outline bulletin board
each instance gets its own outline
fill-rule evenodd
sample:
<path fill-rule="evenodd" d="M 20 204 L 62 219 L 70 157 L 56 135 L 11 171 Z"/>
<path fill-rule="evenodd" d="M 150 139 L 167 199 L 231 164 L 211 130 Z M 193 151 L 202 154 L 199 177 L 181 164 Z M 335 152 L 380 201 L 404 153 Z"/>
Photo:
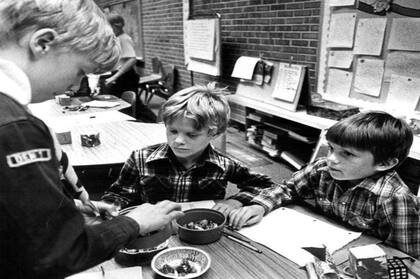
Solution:
<path fill-rule="evenodd" d="M 317 91 L 324 99 L 341 103 L 358 106 L 363 108 L 394 109 L 398 108 L 402 111 L 415 113 L 420 111 L 420 1 L 416 0 L 327 0 L 322 2 L 322 23 L 318 65 Z"/>

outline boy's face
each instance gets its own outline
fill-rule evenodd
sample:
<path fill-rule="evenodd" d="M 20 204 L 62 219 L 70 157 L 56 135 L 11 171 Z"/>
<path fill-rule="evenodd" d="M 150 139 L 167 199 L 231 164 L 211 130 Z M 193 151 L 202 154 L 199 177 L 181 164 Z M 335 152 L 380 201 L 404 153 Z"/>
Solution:
<path fill-rule="evenodd" d="M 53 98 L 53 93 L 64 93 L 66 89 L 72 86 L 80 84 L 81 79 L 85 74 L 94 70 L 93 64 L 89 61 L 85 55 L 69 52 L 61 53 L 52 49 L 46 53 L 44 57 L 33 62 L 32 66 L 28 69 L 27 73 L 31 81 L 32 95 L 32 102 L 39 102 Z"/>
<path fill-rule="evenodd" d="M 169 145 L 176 157 L 182 161 L 186 161 L 190 163 L 194 162 L 202 153 L 207 147 L 211 140 L 215 138 L 209 132 L 209 128 L 206 127 L 200 130 L 196 130 L 194 127 L 194 122 L 189 119 L 181 117 L 176 119 L 170 123 L 166 124 L 166 132 L 168 145 Z"/>
<path fill-rule="evenodd" d="M 368 151 L 363 151 L 359 149 L 349 147 L 345 147 L 329 142 L 328 164 L 329 170 L 330 175 L 335 179 L 340 180 L 356 180 L 365 178 L 374 174 L 381 170 L 380 166 L 374 163 L 374 157 L 372 153 Z"/>

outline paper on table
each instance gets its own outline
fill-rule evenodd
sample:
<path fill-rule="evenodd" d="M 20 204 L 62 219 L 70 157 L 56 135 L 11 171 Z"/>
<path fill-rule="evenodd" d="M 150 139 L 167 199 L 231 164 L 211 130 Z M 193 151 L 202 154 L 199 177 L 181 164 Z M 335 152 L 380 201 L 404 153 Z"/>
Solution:
<path fill-rule="evenodd" d="M 330 50 L 328 54 L 328 67 L 333 67 L 338 68 L 349 69 L 352 63 L 353 59 L 353 51 L 351 50 Z"/>
<path fill-rule="evenodd" d="M 359 58 L 357 61 L 356 74 L 354 80 L 354 90 L 355 92 L 372 96 L 376 97 L 380 96 L 383 75 L 384 71 L 384 61 L 381 59 L 377 59 Z"/>
<path fill-rule="evenodd" d="M 354 54 L 377 55 L 377 56 L 381 54 L 384 37 L 387 18 L 364 18 L 359 20 L 357 26 L 356 38 L 355 39 Z"/>
<path fill-rule="evenodd" d="M 394 109 L 397 108 L 404 109 L 405 111 L 410 110 L 414 111 L 418 102 L 420 94 L 419 87 L 420 89 L 420 79 L 396 75 L 391 75 L 391 80 L 387 98 L 387 105 Z"/>
<path fill-rule="evenodd" d="M 313 260 L 313 256 L 308 252 L 300 247 L 318 247 L 325 245 L 330 253 L 332 253 L 359 237 L 362 233 L 350 231 L 309 216 L 292 209 L 282 207 L 272 212 L 263 218 L 261 222 L 254 226 L 242 228 L 239 232 L 245 236 L 268 247 L 291 260 L 301 266 Z"/>
<path fill-rule="evenodd" d="M 261 58 L 250 57 L 246 56 L 242 56 L 238 58 L 236 62 L 231 76 L 233 77 L 240 78 L 248 80 L 252 80 L 254 70 L 257 63 L 260 59 Z"/>
<path fill-rule="evenodd" d="M 141 266 L 135 266 L 133 267 L 121 268 L 113 270 L 105 270 L 105 275 L 101 272 L 103 271 L 95 272 L 85 272 L 79 273 L 65 278 L 68 279 L 135 279 L 141 279 L 143 278 L 142 274 L 142 270 Z"/>
<path fill-rule="evenodd" d="M 356 17 L 356 13 L 336 13 L 331 15 L 330 30 L 328 41 L 328 47 L 338 47 L 353 48 L 353 40 L 355 29 Z"/>
<path fill-rule="evenodd" d="M 389 41 L 388 49 L 400 50 L 415 51 L 420 51 L 420 18 L 393 18 Z"/>
<path fill-rule="evenodd" d="M 201 201 L 187 202 L 181 203 L 181 210 L 184 211 L 189 209 L 200 208 L 206 208 L 211 209 L 215 204 L 216 203 L 212 200 L 203 200 L 205 201 Z"/>
<path fill-rule="evenodd" d="M 94 100 L 92 101 L 83 103 L 82 106 L 96 107 L 99 108 L 111 108 L 119 105 L 119 103 L 117 102 L 102 101 L 98 100 Z"/>
<path fill-rule="evenodd" d="M 86 125 L 96 124 L 100 123 L 122 121 L 127 120 L 131 120 L 135 119 L 130 116 L 117 111 L 105 111 L 103 112 L 85 113 L 77 115 L 71 115 L 55 118 L 49 118 L 43 119 L 46 124 L 53 129 L 61 127 L 68 127 Z"/>

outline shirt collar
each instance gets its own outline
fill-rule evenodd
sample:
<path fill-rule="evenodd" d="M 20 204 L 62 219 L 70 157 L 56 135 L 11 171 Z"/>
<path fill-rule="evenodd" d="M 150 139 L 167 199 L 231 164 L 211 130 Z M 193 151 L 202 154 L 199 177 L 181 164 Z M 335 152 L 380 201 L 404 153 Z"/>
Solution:
<path fill-rule="evenodd" d="M 14 99 L 21 104 L 25 106 L 31 101 L 31 90 L 29 78 L 27 76 L 16 64 L 8 60 L 0 59 L 0 92 L 4 93 Z"/>
<path fill-rule="evenodd" d="M 207 162 L 221 168 L 221 169 L 225 170 L 225 167 L 219 155 L 214 149 L 211 145 L 209 145 L 201 156 L 197 165 L 202 165 Z M 160 160 L 169 160 L 171 156 L 174 156 L 168 144 L 167 145 L 166 143 L 161 145 L 147 157 L 146 162 L 146 164 L 153 161 Z"/>

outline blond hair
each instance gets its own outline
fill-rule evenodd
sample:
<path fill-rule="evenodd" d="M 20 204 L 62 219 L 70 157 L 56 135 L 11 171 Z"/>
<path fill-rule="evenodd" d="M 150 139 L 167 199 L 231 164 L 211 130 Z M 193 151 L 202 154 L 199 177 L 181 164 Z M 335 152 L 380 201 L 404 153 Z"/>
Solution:
<path fill-rule="evenodd" d="M 105 16 L 98 7 L 92 0 L 0 0 L 0 48 L 6 41 L 12 41 L 17 42 L 29 32 L 44 28 L 50 28 L 55 30 L 58 35 L 55 41 L 55 45 L 64 52 L 72 51 L 87 55 L 92 62 L 98 66 L 95 72 L 99 73 L 105 71 L 109 70 L 118 62 L 120 51 L 115 39 L 115 36 Z"/>
<path fill-rule="evenodd" d="M 216 88 L 214 83 L 211 83 L 206 86 L 199 85 L 187 88 L 180 91 L 171 96 L 163 105 L 160 112 L 161 118 L 166 125 L 179 118 L 187 118 L 193 121 L 195 124 L 194 128 L 200 130 L 205 127 L 208 127 L 213 134 L 216 135 L 223 133 L 227 128 L 228 123 L 230 116 L 230 108 L 227 100 L 225 96 L 228 91 L 224 88 Z"/>

